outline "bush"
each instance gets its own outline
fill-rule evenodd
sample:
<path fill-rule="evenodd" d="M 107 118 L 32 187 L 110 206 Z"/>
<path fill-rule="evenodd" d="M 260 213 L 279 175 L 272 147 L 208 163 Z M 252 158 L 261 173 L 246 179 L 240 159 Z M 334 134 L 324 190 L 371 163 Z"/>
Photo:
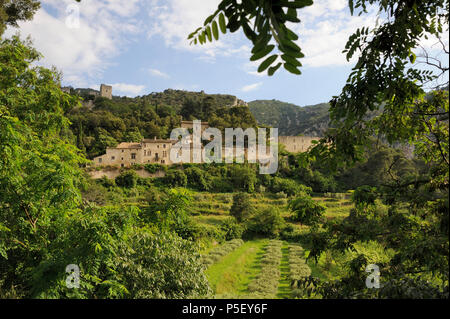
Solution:
<path fill-rule="evenodd" d="M 253 193 L 255 190 L 255 185 L 257 181 L 255 170 L 252 167 L 244 165 L 233 165 L 230 170 L 230 176 L 233 186 L 236 188 L 249 193 Z"/>
<path fill-rule="evenodd" d="M 251 214 L 253 213 L 254 209 L 251 203 L 249 194 L 244 193 L 238 193 L 233 196 L 233 203 L 230 210 L 230 215 L 234 217 L 235 217 L 238 222 L 241 222 L 245 220 L 250 217 Z"/>
<path fill-rule="evenodd" d="M 115 182 L 117 186 L 129 188 L 132 188 L 136 187 L 139 176 L 137 175 L 135 171 L 131 170 L 123 172 L 120 175 L 115 178 Z"/>
<path fill-rule="evenodd" d="M 185 174 L 187 175 L 188 184 L 192 187 L 202 191 L 206 191 L 210 189 L 211 187 L 211 180 L 212 178 L 210 174 L 195 166 L 190 166 L 185 170 Z"/>
<path fill-rule="evenodd" d="M 107 178 L 106 176 L 102 176 L 101 178 L 96 181 L 101 185 L 106 188 L 111 188 L 115 186 L 115 181 L 112 179 Z"/>
<path fill-rule="evenodd" d="M 311 197 L 307 195 L 303 195 L 296 198 L 292 200 L 289 204 L 289 208 L 293 213 L 292 219 L 301 223 L 305 225 L 312 226 L 316 225 L 323 220 L 323 214 L 326 208 L 315 202 Z"/>
<path fill-rule="evenodd" d="M 288 195 L 286 196 L 293 196 L 302 193 L 310 194 L 312 190 L 308 187 L 298 183 L 294 180 L 276 177 L 273 181 L 271 190 L 275 193 L 283 192 L 284 193 Z"/>
<path fill-rule="evenodd" d="M 278 237 L 281 231 L 285 227 L 285 222 L 281 215 L 279 209 L 275 207 L 270 207 L 258 212 L 249 219 L 247 223 L 247 228 L 249 233 L 253 235 L 260 235 L 272 238 Z"/>
<path fill-rule="evenodd" d="M 237 223 L 235 219 L 229 218 L 224 221 L 221 226 L 221 230 L 224 232 L 226 241 L 227 240 L 238 239 L 242 238 L 242 235 L 244 231 L 244 226 L 238 223 Z"/>
<path fill-rule="evenodd" d="M 183 171 L 179 170 L 169 170 L 165 176 L 165 180 L 168 185 L 172 187 L 186 187 L 187 185 L 187 177 L 185 173 Z"/>

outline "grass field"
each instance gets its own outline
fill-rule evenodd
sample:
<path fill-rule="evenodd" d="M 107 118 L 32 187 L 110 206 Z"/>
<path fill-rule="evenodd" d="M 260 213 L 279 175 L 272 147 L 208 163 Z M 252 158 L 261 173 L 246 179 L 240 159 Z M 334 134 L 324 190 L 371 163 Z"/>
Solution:
<path fill-rule="evenodd" d="M 255 281 L 261 275 L 263 258 L 266 253 L 266 248 L 269 244 L 269 238 L 245 241 L 241 246 L 230 252 L 219 260 L 208 267 L 206 273 L 208 279 L 216 298 L 258 298 L 258 294 L 249 290 L 249 285 L 255 285 Z M 225 219 L 229 218 L 229 211 L 231 207 L 233 194 L 229 193 L 208 193 L 198 192 L 193 194 L 195 203 L 191 208 L 194 220 L 206 227 L 219 227 Z M 292 294 L 289 259 L 289 249 L 290 243 L 283 241 L 281 247 L 281 258 L 276 273 L 278 285 L 276 291 L 271 290 L 270 298 L 291 298 Z M 264 209 L 268 207 L 278 207 L 286 221 L 302 232 L 308 232 L 308 227 L 289 221 L 290 212 L 287 208 L 288 198 L 277 198 L 271 194 L 252 194 L 251 201 L 256 210 Z M 325 217 L 329 219 L 334 218 L 343 218 L 348 215 L 353 205 L 347 194 L 338 198 L 316 196 L 312 198 L 326 208 Z M 339 272 L 338 266 L 331 257 L 324 253 L 317 264 L 311 260 L 305 262 L 311 270 L 311 275 L 324 280 L 329 280 L 337 277 Z M 306 259 L 309 252 L 305 249 L 302 258 Z M 205 254 L 211 251 L 211 247 L 203 252 Z"/>

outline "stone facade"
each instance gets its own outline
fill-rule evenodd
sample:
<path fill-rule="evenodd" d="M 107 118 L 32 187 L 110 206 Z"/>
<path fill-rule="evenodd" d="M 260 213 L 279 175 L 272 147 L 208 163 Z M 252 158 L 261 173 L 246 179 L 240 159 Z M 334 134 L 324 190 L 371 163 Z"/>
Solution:
<path fill-rule="evenodd" d="M 152 139 L 144 139 L 140 142 L 125 143 L 121 143 L 115 147 L 108 147 L 105 154 L 94 158 L 93 162 L 94 166 L 106 166 L 129 167 L 135 164 L 147 164 L 156 163 L 166 165 L 174 164 L 170 159 L 170 152 L 174 144 L 178 143 L 178 140 L 158 139 L 154 138 Z M 312 140 L 319 140 L 319 137 L 297 136 L 279 136 L 278 139 L 279 144 L 283 144 L 286 150 L 292 153 L 305 152 L 312 144 Z M 189 129 L 193 128 L 193 121 L 181 121 L 181 127 Z M 189 138 L 186 143 L 190 144 L 190 163 L 194 162 L 193 159 L 194 151 L 192 142 Z M 201 130 L 208 128 L 208 123 L 202 123 Z M 225 149 L 222 147 L 222 157 L 225 158 Z M 247 149 L 244 149 L 244 156 L 247 160 Z"/>
<path fill-rule="evenodd" d="M 104 85 L 106 84 L 101 84 L 100 89 L 100 96 L 103 97 L 110 99 L 112 99 L 112 86 Z"/>
<path fill-rule="evenodd" d="M 279 144 L 283 144 L 285 147 L 286 151 L 293 153 L 303 152 L 307 151 L 310 146 L 312 145 L 312 141 L 317 140 L 317 142 L 320 138 L 319 137 L 301 136 L 279 136 L 278 139 Z"/>
<path fill-rule="evenodd" d="M 95 166 L 104 166 L 108 165 L 124 167 L 128 167 L 134 164 L 145 164 L 149 163 L 172 164 L 169 157 L 171 146 L 179 141 L 175 140 L 164 140 L 154 138 L 156 139 L 145 139 L 138 143 L 121 143 L 115 147 L 106 149 L 106 154 L 96 157 L 93 160 Z"/>

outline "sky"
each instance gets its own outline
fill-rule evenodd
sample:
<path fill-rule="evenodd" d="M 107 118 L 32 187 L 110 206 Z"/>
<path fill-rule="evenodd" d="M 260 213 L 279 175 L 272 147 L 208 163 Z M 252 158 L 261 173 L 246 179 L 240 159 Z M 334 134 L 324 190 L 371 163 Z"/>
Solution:
<path fill-rule="evenodd" d="M 180 89 L 190 91 L 204 91 L 210 94 L 232 94 L 247 102 L 258 99 L 275 99 L 303 106 L 327 102 L 334 96 L 339 94 L 356 60 L 346 61 L 345 55 L 341 53 L 349 36 L 359 27 L 375 25 L 377 16 L 374 10 L 363 16 L 351 16 L 348 7 L 348 0 L 315 0 L 313 5 L 298 11 L 301 24 L 291 24 L 292 30 L 300 36 L 298 43 L 305 55 L 302 61 L 301 75 L 294 75 L 281 68 L 271 77 L 256 72 L 259 62 L 249 62 L 251 43 L 241 32 L 221 34 L 219 41 L 205 45 L 190 45 L 187 36 L 204 22 L 205 18 L 215 11 L 220 0 L 82 0 L 80 4 L 72 0 L 43 0 L 41 8 L 35 15 L 33 20 L 20 23 L 19 29 L 11 28 L 7 30 L 6 37 L 19 31 L 22 37 L 31 36 L 34 46 L 45 56 L 39 63 L 47 67 L 54 66 L 63 73 L 62 85 L 99 89 L 101 82 L 113 86 L 113 94 L 132 97 L 172 89 Z M 429 40 L 424 42 L 425 46 L 432 47 L 436 43 Z M 448 48 L 448 36 L 445 41 Z"/>

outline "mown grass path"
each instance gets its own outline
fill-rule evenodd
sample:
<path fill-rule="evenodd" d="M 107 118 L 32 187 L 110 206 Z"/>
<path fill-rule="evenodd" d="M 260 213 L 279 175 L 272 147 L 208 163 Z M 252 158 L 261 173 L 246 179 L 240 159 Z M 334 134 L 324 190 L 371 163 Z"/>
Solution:
<path fill-rule="evenodd" d="M 206 274 L 210 284 L 216 295 L 226 295 L 231 298 L 234 295 L 244 295 L 248 293 L 247 288 L 249 282 L 254 279 L 261 269 L 260 264 L 260 260 L 264 252 L 263 247 L 269 242 L 265 239 L 248 241 L 222 259 L 217 263 L 212 265 L 207 269 Z"/>
<path fill-rule="evenodd" d="M 277 298 L 285 299 L 290 297 L 291 291 L 289 276 L 290 269 L 289 264 L 289 252 L 288 245 L 285 241 L 281 249 L 282 251 L 282 257 L 280 265 L 280 271 L 281 273 L 278 287 Z"/>

